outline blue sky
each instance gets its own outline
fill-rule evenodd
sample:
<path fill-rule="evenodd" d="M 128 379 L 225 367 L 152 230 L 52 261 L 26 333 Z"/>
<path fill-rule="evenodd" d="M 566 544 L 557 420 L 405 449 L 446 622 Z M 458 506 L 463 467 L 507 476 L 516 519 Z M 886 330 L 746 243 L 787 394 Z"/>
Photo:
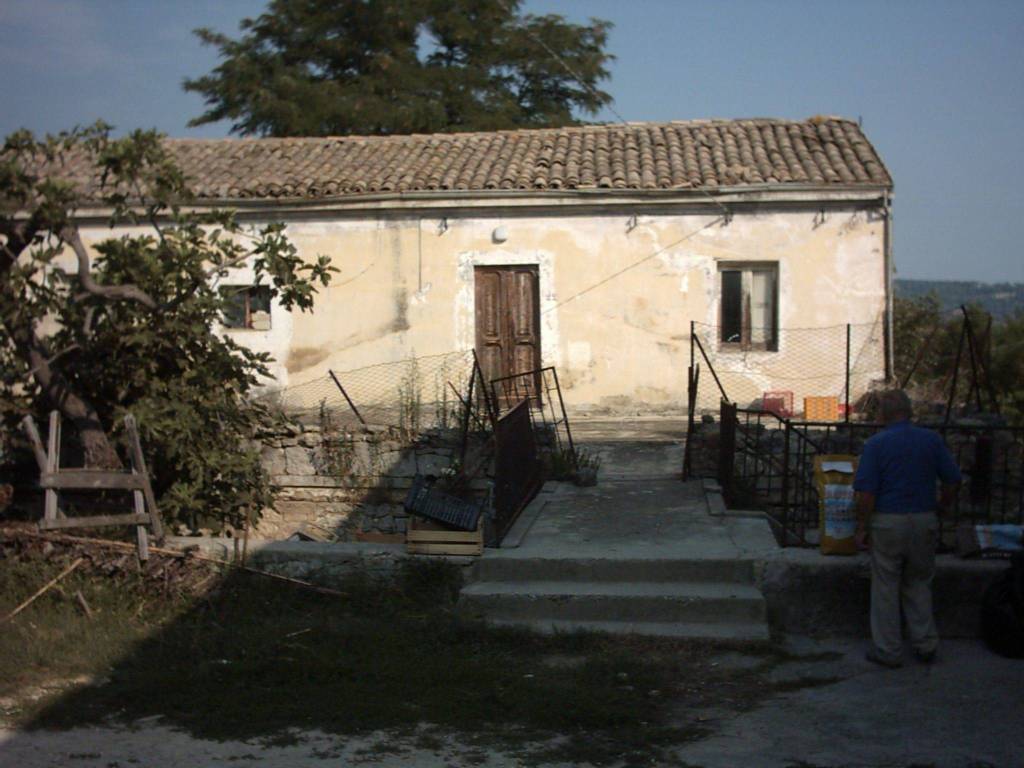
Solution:
<path fill-rule="evenodd" d="M 609 50 L 617 57 L 606 89 L 615 97 L 615 111 L 629 121 L 764 116 L 803 118 L 817 114 L 838 114 L 863 120 L 864 128 L 886 162 L 896 182 L 895 258 L 900 277 L 1024 282 L 1024 184 L 1024 27 L 1024 2 L 861 1 L 853 2 L 631 0 L 526 0 L 527 11 L 560 13 L 577 22 L 595 16 L 613 21 Z M 226 124 L 187 130 L 186 121 L 202 110 L 200 97 L 182 92 L 181 80 L 207 72 L 216 64 L 216 53 L 199 45 L 190 30 L 205 25 L 234 34 L 239 19 L 260 13 L 264 0 L 0 0 L 0 133 L 24 126 L 41 133 L 103 119 L 122 129 L 154 126 L 174 136 L 226 136 Z M 596 119 L 612 121 L 616 116 L 605 110 Z"/>

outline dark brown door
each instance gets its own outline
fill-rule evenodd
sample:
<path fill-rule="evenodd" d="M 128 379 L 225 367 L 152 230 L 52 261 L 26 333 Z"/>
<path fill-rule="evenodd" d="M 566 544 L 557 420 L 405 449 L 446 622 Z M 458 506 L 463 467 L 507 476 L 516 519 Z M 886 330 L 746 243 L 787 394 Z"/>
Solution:
<path fill-rule="evenodd" d="M 484 376 L 489 381 L 519 373 L 535 370 L 540 367 L 539 312 L 539 282 L 537 268 L 533 266 L 499 266 L 495 267 L 476 267 L 475 275 L 476 348 Z"/>

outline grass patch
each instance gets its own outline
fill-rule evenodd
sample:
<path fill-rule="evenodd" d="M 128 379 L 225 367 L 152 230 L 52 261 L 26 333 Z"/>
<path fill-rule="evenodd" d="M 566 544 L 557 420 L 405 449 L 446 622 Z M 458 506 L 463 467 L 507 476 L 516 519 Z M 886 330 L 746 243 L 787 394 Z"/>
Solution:
<path fill-rule="evenodd" d="M 151 578 L 107 577 L 98 568 L 81 569 L 69 578 L 64 592 L 80 589 L 97 612 L 88 619 L 73 601 L 58 593 L 45 596 L 0 632 L 0 679 L 8 696 L 42 681 L 66 678 L 88 679 L 91 683 L 33 703 L 23 702 L 19 721 L 27 727 L 61 727 L 162 716 L 162 723 L 210 739 L 255 739 L 288 745 L 304 730 L 353 735 L 382 731 L 404 736 L 406 746 L 441 751 L 448 733 L 474 749 L 504 747 L 526 761 L 555 760 L 637 764 L 669 761 L 672 746 L 703 737 L 712 727 L 698 714 L 709 707 L 747 708 L 786 685 L 767 681 L 766 670 L 788 659 L 768 651 L 753 669 L 723 669 L 713 661 L 727 645 L 578 634 L 548 637 L 515 630 L 490 628 L 454 614 L 461 571 L 452 565 L 422 561 L 408 563 L 391 582 L 353 574 L 341 587 L 347 597 L 327 596 L 240 572 L 224 576 L 207 592 L 160 595 Z M 55 574 L 71 558 L 38 555 L 0 560 L 0 610 L 7 610 Z"/>
<path fill-rule="evenodd" d="M 0 697 L 6 699 L 29 690 L 34 697 L 45 696 L 47 691 L 104 677 L 126 656 L 156 630 L 188 609 L 189 600 L 163 594 L 140 574 L 128 572 L 98 579 L 94 569 L 83 566 L 35 601 L 26 611 L 4 624 L 0 633 Z M 72 562 L 75 556 L 70 553 L 44 557 L 16 557 L 4 549 L 0 565 L 0 615 L 5 616 L 21 602 Z M 82 595 L 93 615 L 87 619 L 77 596 Z"/>

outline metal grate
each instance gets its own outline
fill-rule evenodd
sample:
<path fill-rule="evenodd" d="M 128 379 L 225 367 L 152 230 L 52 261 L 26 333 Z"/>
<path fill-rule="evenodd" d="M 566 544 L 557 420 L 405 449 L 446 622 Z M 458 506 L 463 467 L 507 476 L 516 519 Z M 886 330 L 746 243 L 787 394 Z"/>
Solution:
<path fill-rule="evenodd" d="M 403 504 L 407 512 L 439 522 L 464 531 L 472 531 L 476 530 L 481 512 L 482 505 L 468 502 L 432 488 L 424 476 L 417 474 Z"/>

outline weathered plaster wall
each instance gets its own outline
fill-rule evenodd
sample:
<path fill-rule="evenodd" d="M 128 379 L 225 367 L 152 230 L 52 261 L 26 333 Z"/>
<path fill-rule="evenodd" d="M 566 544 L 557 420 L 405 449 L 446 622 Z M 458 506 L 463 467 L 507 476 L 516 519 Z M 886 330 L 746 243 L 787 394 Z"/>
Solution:
<path fill-rule="evenodd" d="M 738 212 L 726 223 L 712 215 L 634 215 L 630 206 L 580 216 L 572 210 L 537 213 L 509 210 L 508 215 L 477 214 L 469 207 L 445 216 L 410 210 L 331 218 L 330 213 L 287 218 L 288 234 L 303 255 L 327 254 L 340 272 L 317 300 L 313 314 L 289 314 L 274 306 L 271 331 L 233 331 L 233 336 L 277 357 L 278 385 L 299 384 L 338 371 L 474 346 L 473 266 L 501 264 L 537 264 L 540 273 L 541 339 L 543 363 L 557 366 L 568 405 L 575 411 L 632 413 L 684 406 L 691 320 L 716 326 L 719 314 L 718 263 L 763 261 L 779 263 L 779 327 L 804 328 L 876 322 L 885 310 L 884 218 L 851 206 L 843 210 L 767 210 L 762 213 Z M 761 353 L 765 368 L 785 369 L 790 351 L 784 334 L 779 352 Z M 750 385 L 750 393 L 773 388 L 792 389 L 766 375 Z M 863 365 L 882 374 L 885 361 L 880 343 Z M 495 244 L 492 233 L 503 226 L 508 239 Z M 246 282 L 241 271 L 228 282 Z"/>

